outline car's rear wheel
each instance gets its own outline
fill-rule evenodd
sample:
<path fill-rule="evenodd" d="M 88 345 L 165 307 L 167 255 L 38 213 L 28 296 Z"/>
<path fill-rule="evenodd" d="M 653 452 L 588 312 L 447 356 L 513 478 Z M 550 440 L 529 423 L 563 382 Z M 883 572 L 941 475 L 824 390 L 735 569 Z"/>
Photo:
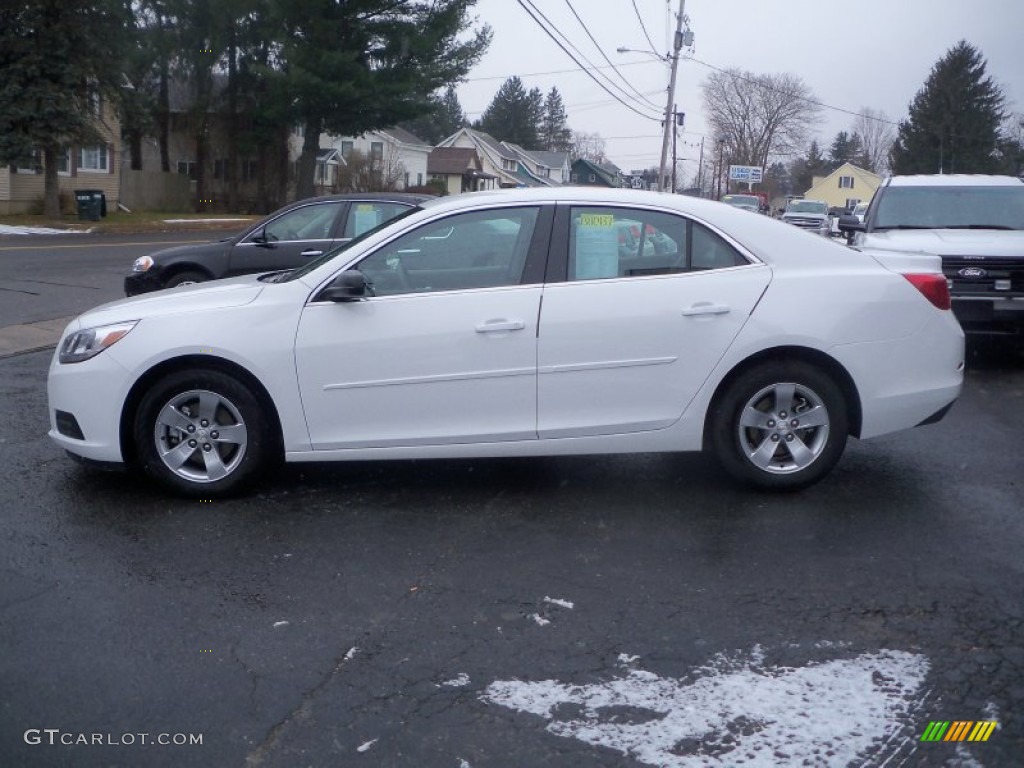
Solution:
<path fill-rule="evenodd" d="M 137 456 L 142 469 L 161 484 L 181 494 L 198 497 L 217 497 L 239 490 L 262 469 L 270 455 L 270 430 L 257 399 L 249 387 L 234 377 L 217 370 L 198 369 L 173 373 L 158 381 L 144 396 L 138 410 L 133 432 Z"/>
<path fill-rule="evenodd" d="M 814 484 L 832 469 L 843 453 L 848 433 L 847 408 L 843 392 L 830 375 L 807 363 L 794 361 L 764 363 L 744 372 L 730 384 L 717 401 L 712 417 L 710 438 L 713 450 L 726 470 L 739 480 L 760 488 L 774 490 L 794 490 Z"/>
<path fill-rule="evenodd" d="M 209 279 L 206 274 L 196 271 L 186 271 L 177 273 L 168 279 L 164 284 L 165 289 L 184 285 L 189 285 L 204 282 Z"/>

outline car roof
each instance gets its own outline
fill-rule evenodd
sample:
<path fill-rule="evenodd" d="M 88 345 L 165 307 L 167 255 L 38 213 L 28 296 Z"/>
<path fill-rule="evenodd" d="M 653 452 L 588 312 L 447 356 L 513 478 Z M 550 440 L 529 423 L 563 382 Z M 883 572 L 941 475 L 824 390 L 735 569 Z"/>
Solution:
<path fill-rule="evenodd" d="M 435 195 L 400 192 L 357 192 L 355 193 L 342 193 L 304 198 L 293 202 L 285 207 L 321 202 L 338 202 L 363 200 L 372 201 L 383 201 L 402 202 L 416 204 L 432 199 Z"/>
<path fill-rule="evenodd" d="M 892 187 L 929 186 L 937 187 L 944 186 L 954 187 L 973 186 L 1015 186 L 1024 184 L 1024 180 L 1013 176 L 972 174 L 912 174 L 910 175 L 893 176 L 888 179 L 887 185 Z"/>

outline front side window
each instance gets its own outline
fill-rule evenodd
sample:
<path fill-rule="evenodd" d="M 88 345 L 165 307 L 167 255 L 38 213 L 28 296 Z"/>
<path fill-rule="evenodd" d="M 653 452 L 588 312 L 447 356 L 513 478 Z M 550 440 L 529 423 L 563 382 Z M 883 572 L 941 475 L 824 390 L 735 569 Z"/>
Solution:
<path fill-rule="evenodd" d="M 334 222 L 343 203 L 337 202 L 303 206 L 285 213 L 267 224 L 264 229 L 264 235 L 268 241 L 324 240 L 330 238 Z"/>
<path fill-rule="evenodd" d="M 106 145 L 99 145 L 91 147 L 84 147 L 80 149 L 78 167 L 80 171 L 105 172 L 109 170 L 108 153 Z"/>
<path fill-rule="evenodd" d="M 659 212 L 634 209 L 589 207 L 571 209 L 568 280 L 606 279 L 671 274 L 689 271 L 736 266 L 748 263 L 738 251 L 706 227 L 679 216 Z"/>
<path fill-rule="evenodd" d="M 484 288 L 515 285 L 521 281 L 526 260 L 538 215 L 537 207 L 527 207 L 458 214 L 426 225 L 401 237 L 361 261 L 356 267 L 367 277 L 376 296 Z"/>

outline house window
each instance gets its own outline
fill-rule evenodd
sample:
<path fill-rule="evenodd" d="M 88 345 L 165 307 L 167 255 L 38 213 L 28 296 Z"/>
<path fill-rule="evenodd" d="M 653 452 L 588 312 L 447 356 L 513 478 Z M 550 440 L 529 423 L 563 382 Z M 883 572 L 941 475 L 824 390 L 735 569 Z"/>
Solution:
<path fill-rule="evenodd" d="M 56 158 L 58 175 L 62 175 L 69 176 L 71 172 L 71 150 L 69 147 L 65 147 L 58 151 Z"/>
<path fill-rule="evenodd" d="M 417 186 L 422 186 L 423 184 L 423 174 L 421 173 L 417 173 Z"/>
<path fill-rule="evenodd" d="M 41 169 L 41 151 L 38 149 L 34 149 L 30 156 L 19 161 L 16 168 L 16 172 L 22 174 L 37 174 Z"/>
<path fill-rule="evenodd" d="M 341 153 L 343 158 L 348 159 L 351 155 L 353 151 L 354 146 L 352 141 L 341 141 Z"/>
<path fill-rule="evenodd" d="M 248 159 L 241 162 L 241 176 L 243 183 L 257 179 L 258 169 L 258 161 L 253 159 Z"/>
<path fill-rule="evenodd" d="M 845 206 L 847 210 L 851 210 L 857 206 L 861 201 L 857 198 L 847 198 Z"/>
<path fill-rule="evenodd" d="M 214 162 L 214 178 L 228 180 L 228 161 L 224 159 L 216 159 Z"/>
<path fill-rule="evenodd" d="M 106 145 L 99 145 L 90 147 L 82 147 L 79 152 L 78 170 L 88 172 L 106 172 L 110 171 L 109 164 L 108 150 Z"/>
<path fill-rule="evenodd" d="M 295 136 L 300 138 L 304 138 L 305 134 L 305 124 L 300 124 L 296 125 L 293 132 Z"/>
<path fill-rule="evenodd" d="M 383 142 L 371 142 L 370 147 L 370 154 L 371 158 L 379 159 L 383 159 Z"/>
<path fill-rule="evenodd" d="M 588 181 L 592 183 L 596 183 L 596 175 L 594 174 L 589 174 L 588 177 Z"/>
<path fill-rule="evenodd" d="M 839 176 L 839 188 L 844 189 L 850 189 L 854 188 L 854 177 L 850 176 Z"/>
<path fill-rule="evenodd" d="M 177 173 L 188 176 L 192 180 L 196 180 L 196 169 L 197 165 L 195 161 L 177 161 Z"/>
<path fill-rule="evenodd" d="M 573 184 L 578 182 L 578 174 L 574 173 L 570 173 L 570 180 Z"/>

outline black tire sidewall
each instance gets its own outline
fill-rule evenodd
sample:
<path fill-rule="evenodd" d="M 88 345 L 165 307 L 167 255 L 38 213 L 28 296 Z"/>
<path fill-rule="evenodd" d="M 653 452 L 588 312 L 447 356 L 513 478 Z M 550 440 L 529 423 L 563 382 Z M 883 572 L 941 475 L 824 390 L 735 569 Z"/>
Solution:
<path fill-rule="evenodd" d="M 140 403 L 133 426 L 133 436 L 138 464 L 140 469 L 163 486 L 181 495 L 202 498 L 220 497 L 234 493 L 250 482 L 266 464 L 270 454 L 268 425 L 259 402 L 249 387 L 227 373 L 210 369 L 194 369 L 174 372 L 160 379 L 146 392 Z M 192 482 L 173 473 L 162 461 L 157 451 L 154 438 L 155 421 L 160 411 L 174 396 L 190 390 L 208 390 L 224 397 L 236 407 L 245 425 L 247 434 L 246 452 L 237 468 L 224 478 L 210 483 Z"/>
<path fill-rule="evenodd" d="M 799 490 L 817 482 L 835 466 L 844 451 L 849 427 L 847 408 L 844 395 L 832 376 L 814 365 L 800 361 L 762 363 L 739 374 L 718 399 L 712 417 L 710 440 L 712 448 L 719 461 L 729 474 L 748 485 L 767 490 Z M 754 395 L 766 387 L 783 382 L 792 382 L 808 388 L 820 397 L 828 412 L 829 420 L 829 433 L 825 447 L 819 455 L 807 468 L 788 474 L 775 474 L 757 468 L 744 455 L 737 428 L 740 412 Z"/>

